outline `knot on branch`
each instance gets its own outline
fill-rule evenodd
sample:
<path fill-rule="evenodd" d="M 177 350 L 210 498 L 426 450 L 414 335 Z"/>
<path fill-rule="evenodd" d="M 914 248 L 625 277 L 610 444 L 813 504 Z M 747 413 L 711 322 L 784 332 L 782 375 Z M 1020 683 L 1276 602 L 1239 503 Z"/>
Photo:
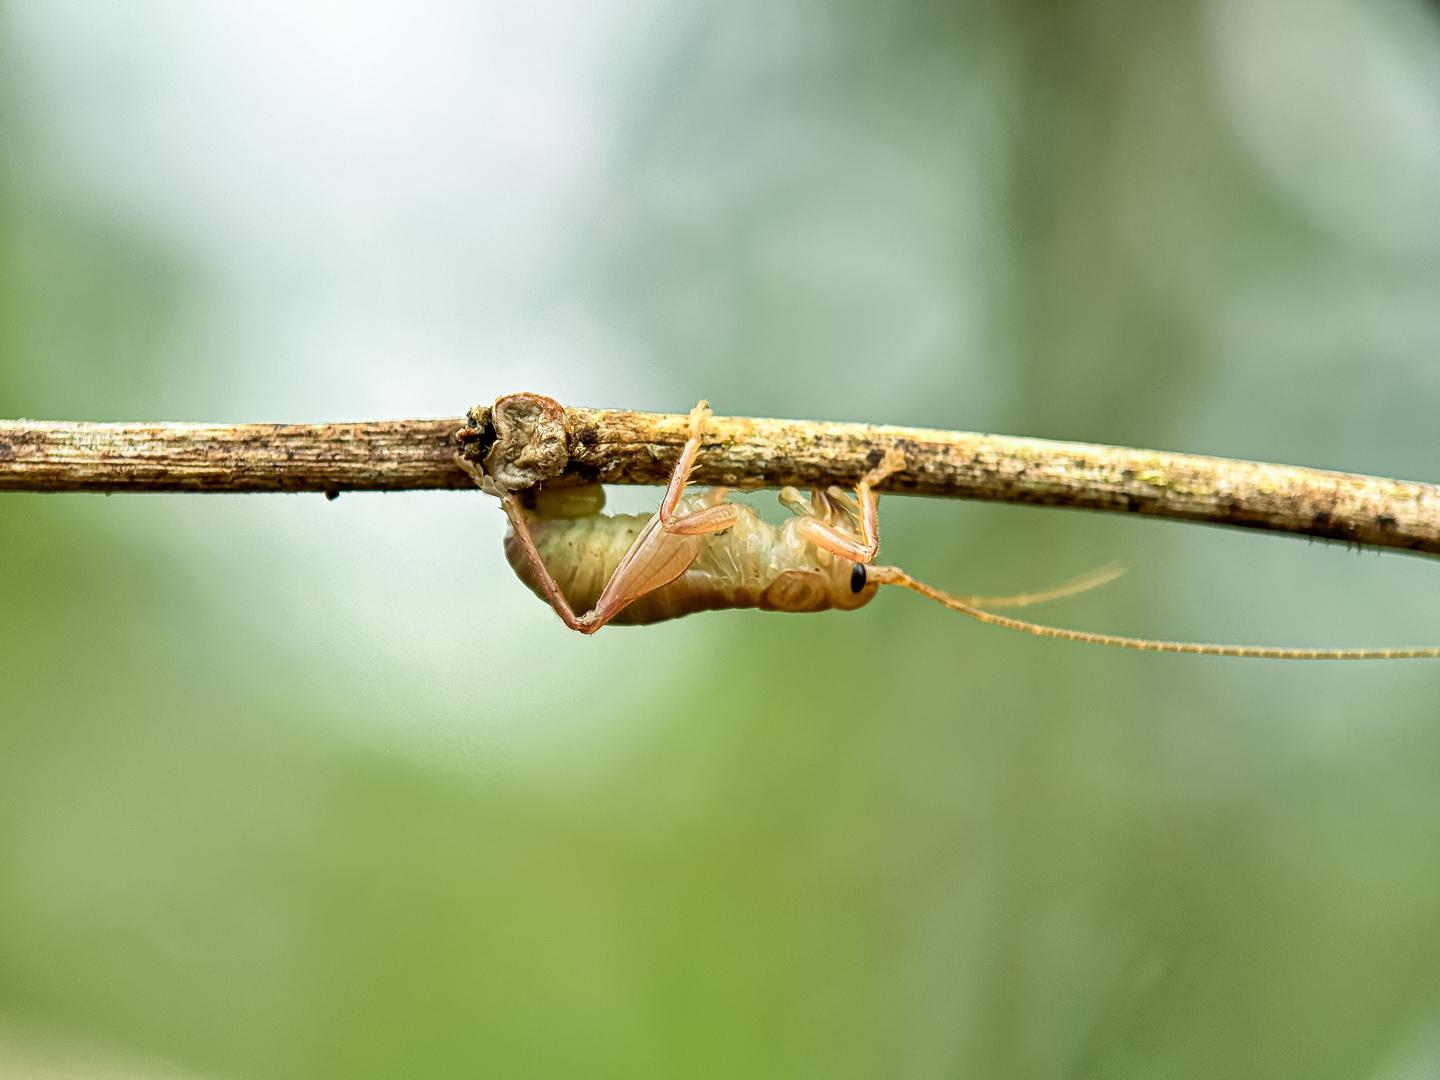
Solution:
<path fill-rule="evenodd" d="M 467 413 L 467 426 L 455 433 L 460 455 L 477 466 L 506 489 L 522 490 L 561 476 L 570 460 L 564 408 L 552 398 L 530 393 L 517 393 L 498 398 L 493 406 L 476 406 Z"/>

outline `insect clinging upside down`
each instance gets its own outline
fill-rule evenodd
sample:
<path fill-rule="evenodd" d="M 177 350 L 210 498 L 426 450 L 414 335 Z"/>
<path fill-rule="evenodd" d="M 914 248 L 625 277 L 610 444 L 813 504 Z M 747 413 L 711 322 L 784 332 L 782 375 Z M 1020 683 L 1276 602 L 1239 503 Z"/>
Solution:
<path fill-rule="evenodd" d="M 1260 659 L 1331 660 L 1440 658 L 1440 647 L 1316 649 L 1163 641 L 1053 627 L 997 614 L 990 608 L 1022 606 L 1071 596 L 1114 580 L 1122 571 L 1109 566 L 1045 591 L 1000 597 L 956 596 L 917 581 L 897 567 L 873 565 L 879 547 L 877 484 L 906 467 L 903 455 L 893 448 L 859 481 L 853 497 L 834 487 L 805 496 L 790 487 L 779 492 L 780 502 L 796 516 L 778 528 L 762 520 L 750 507 L 726 501 L 724 487 L 694 497 L 685 494 L 711 410 L 704 400 L 691 411 L 688 437 L 655 515 L 605 515 L 601 485 L 537 492 L 533 508 L 463 457 L 455 458 L 482 490 L 499 498 L 512 526 L 505 540 L 506 557 L 519 577 L 574 630 L 590 635 L 608 624 L 648 624 L 699 611 L 745 607 L 792 612 L 858 609 L 872 600 L 881 584 L 901 586 L 979 621 L 1040 636 L 1144 651 Z"/>

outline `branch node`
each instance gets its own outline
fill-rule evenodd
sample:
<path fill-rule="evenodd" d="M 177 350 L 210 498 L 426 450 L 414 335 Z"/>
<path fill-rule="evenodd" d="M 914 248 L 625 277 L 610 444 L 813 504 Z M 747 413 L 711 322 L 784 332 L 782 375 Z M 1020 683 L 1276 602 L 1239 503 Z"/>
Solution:
<path fill-rule="evenodd" d="M 467 413 L 467 426 L 455 433 L 459 453 L 508 490 L 524 490 L 561 476 L 569 463 L 569 441 L 564 407 L 551 398 L 531 393 L 517 393 L 499 397 L 493 406 L 477 405 Z"/>

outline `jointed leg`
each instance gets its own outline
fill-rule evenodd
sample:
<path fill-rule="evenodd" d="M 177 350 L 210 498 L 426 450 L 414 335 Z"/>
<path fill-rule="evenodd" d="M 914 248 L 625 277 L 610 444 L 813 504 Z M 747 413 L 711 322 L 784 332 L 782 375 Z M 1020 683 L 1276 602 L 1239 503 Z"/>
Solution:
<path fill-rule="evenodd" d="M 690 413 L 690 433 L 663 496 L 657 515 L 665 532 L 683 535 L 703 535 L 720 531 L 733 525 L 738 513 L 734 506 L 715 500 L 709 506 L 677 517 L 675 511 L 687 486 L 701 447 L 704 423 L 712 414 L 708 402 L 701 400 Z"/>
<path fill-rule="evenodd" d="M 814 518 L 828 524 L 834 520 L 834 507 L 824 494 L 815 488 L 809 497 L 801 494 L 795 487 L 788 486 L 781 489 L 777 495 L 779 502 L 799 518 Z"/>
<path fill-rule="evenodd" d="M 808 541 L 823 550 L 857 563 L 871 563 L 878 552 L 878 497 L 873 490 L 874 486 L 905 467 L 904 455 L 891 447 L 878 465 L 863 477 L 856 488 L 856 504 L 853 512 L 860 526 L 862 539 L 858 541 L 852 536 L 816 518 L 804 518 L 796 524 L 797 531 Z M 842 494 L 841 505 L 849 502 Z"/>
<path fill-rule="evenodd" d="M 705 536 L 731 527 L 739 515 L 736 507 L 723 501 L 724 489 L 713 490 L 700 509 L 678 516 L 674 514 L 699 451 L 703 424 L 711 413 L 703 400 L 691 413 L 691 433 L 667 487 L 659 512 L 634 540 L 604 588 L 594 608 L 577 616 L 541 557 L 520 499 L 457 454 L 456 462 L 469 473 L 483 491 L 499 498 L 532 574 L 553 609 L 569 628 L 588 635 L 597 631 L 638 598 L 680 577 L 693 561 Z"/>
<path fill-rule="evenodd" d="M 573 630 L 588 633 L 585 617 L 577 617 L 543 561 L 530 531 L 524 508 L 517 497 L 481 471 L 471 462 L 457 454 L 455 458 L 456 463 L 471 476 L 482 491 L 498 498 L 510 522 L 511 528 L 529 565 L 547 600 L 566 626 Z"/>

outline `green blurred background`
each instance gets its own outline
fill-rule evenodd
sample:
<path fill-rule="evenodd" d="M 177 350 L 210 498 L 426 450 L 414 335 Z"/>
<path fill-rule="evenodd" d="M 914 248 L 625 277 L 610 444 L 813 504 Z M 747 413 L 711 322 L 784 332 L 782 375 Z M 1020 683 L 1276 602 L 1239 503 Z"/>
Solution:
<path fill-rule="evenodd" d="M 504 518 L 478 493 L 375 496 L 0 496 L 0 1075 L 60 1077 L 1431 1077 L 1440 1068 L 1440 666 L 1246 663 L 1115 653 L 985 629 L 902 593 L 851 616 L 714 615 L 580 639 L 513 579 L 500 552 Z M 934 425 L 1197 451 L 1436 480 L 1440 390 L 1440 13 L 1398 0 L 782 5 L 571 0 L 323 5 L 13 0 L 0 5 L 0 415 L 74 419 L 314 420 L 450 414 L 521 388 L 577 404 L 683 411 L 703 395 L 724 413 Z M 1425 561 L 1268 537 L 1068 512 L 886 499 L 883 558 L 958 592 L 1038 587 L 1118 557 L 1132 569 L 1119 584 L 1044 612 L 1067 625 L 1171 637 L 1318 645 L 1440 642 L 1440 579 Z M 655 490 L 616 494 L 623 509 L 654 506 Z"/>

